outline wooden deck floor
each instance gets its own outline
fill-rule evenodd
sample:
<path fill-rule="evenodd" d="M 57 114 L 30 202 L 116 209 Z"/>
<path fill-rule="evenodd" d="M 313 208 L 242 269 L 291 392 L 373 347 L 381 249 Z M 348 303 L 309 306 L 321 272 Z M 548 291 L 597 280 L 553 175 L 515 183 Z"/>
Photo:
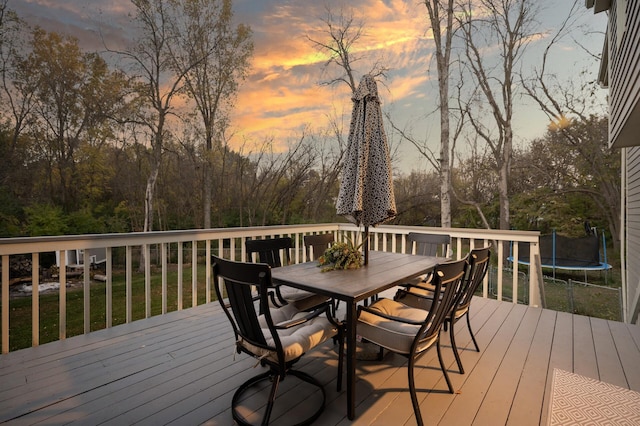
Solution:
<path fill-rule="evenodd" d="M 198 424 L 233 425 L 229 408 L 232 395 L 238 384 L 257 373 L 253 360 L 244 355 L 234 355 L 231 330 L 217 303 L 169 314 L 0 356 L 0 423 L 23 424 L 174 424 L 194 425 Z M 469 347 L 470 340 L 465 324 L 459 323 L 457 337 L 466 371 L 463 376 L 455 372 L 455 362 L 448 346 L 448 337 L 444 337 L 444 356 L 451 366 L 450 375 L 457 393 L 449 395 L 439 369 L 435 349 L 422 359 L 416 378 L 420 391 L 425 424 L 462 425 L 532 425 L 545 424 L 553 368 L 559 368 L 640 392 L 640 327 L 626 324 L 477 298 L 472 305 L 472 323 L 482 350 L 479 354 Z M 382 361 L 358 361 L 357 417 L 352 423 L 346 417 L 346 395 L 335 391 L 336 355 L 332 344 L 328 343 L 304 358 L 299 367 L 324 381 L 327 394 L 327 406 L 317 423 L 321 425 L 415 425 L 407 386 L 405 360 L 389 353 Z M 280 406 L 273 412 L 274 424 L 288 424 L 314 399 L 294 380 L 285 380 L 281 388 Z"/>

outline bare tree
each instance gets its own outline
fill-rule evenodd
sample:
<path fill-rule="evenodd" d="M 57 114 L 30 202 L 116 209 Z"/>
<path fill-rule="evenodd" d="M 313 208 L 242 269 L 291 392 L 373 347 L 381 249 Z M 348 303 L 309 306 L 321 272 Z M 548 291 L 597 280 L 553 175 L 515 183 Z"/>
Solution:
<path fill-rule="evenodd" d="M 588 72 L 575 73 L 568 81 L 560 81 L 548 68 L 551 54 L 562 40 L 568 37 L 573 37 L 576 44 L 583 48 L 583 43 L 575 37 L 580 11 L 584 11 L 583 5 L 575 0 L 563 22 L 550 39 L 544 51 L 539 65 L 535 67 L 530 78 L 520 78 L 527 95 L 536 102 L 552 123 L 548 134 L 555 137 L 554 144 L 565 149 L 563 156 L 567 155 L 567 151 L 573 153 L 573 170 L 578 170 L 577 177 L 570 177 L 571 170 L 566 167 L 564 175 L 572 182 L 559 192 L 580 192 L 588 195 L 604 216 L 608 219 L 609 227 L 616 249 L 619 244 L 620 214 L 620 186 L 617 170 L 611 157 L 615 155 L 608 147 L 606 131 L 607 120 L 600 117 L 606 116 L 606 106 L 600 97 L 594 96 L 596 85 L 594 79 L 586 79 Z M 587 56 L 599 58 L 597 53 L 587 52 Z"/>
<path fill-rule="evenodd" d="M 449 92 L 451 53 L 454 28 L 454 0 L 423 0 L 427 9 L 435 46 L 435 52 L 438 79 L 440 122 L 440 152 L 439 163 L 441 220 L 442 227 L 451 227 L 451 168 L 450 145 L 450 121 Z"/>
<path fill-rule="evenodd" d="M 142 104 L 139 116 L 134 120 L 146 129 L 150 147 L 149 157 L 150 167 L 145 190 L 145 208 L 144 231 L 151 231 L 153 227 L 155 193 L 165 142 L 169 135 L 167 119 L 173 114 L 173 103 L 175 98 L 182 94 L 185 73 L 189 70 L 183 70 L 181 74 L 174 74 L 173 60 L 170 54 L 171 30 L 172 25 L 166 0 L 131 0 L 137 10 L 134 19 L 140 30 L 133 49 L 115 52 L 129 60 L 138 80 L 137 90 Z"/>
<path fill-rule="evenodd" d="M 0 75 L 2 86 L 2 92 L 0 92 L 1 108 L 3 123 L 10 129 L 9 142 L 1 153 L 6 165 L 0 172 L 0 183 L 4 183 L 10 178 L 12 170 L 16 168 L 16 154 L 19 144 L 19 137 L 28 126 L 33 106 L 33 99 L 38 86 L 38 81 L 36 73 L 28 72 L 29 68 L 26 57 L 29 50 L 23 43 L 26 25 L 8 6 L 8 0 L 1 0 L 0 5 Z"/>
<path fill-rule="evenodd" d="M 484 0 L 474 1 L 468 0 L 461 6 L 463 12 L 457 18 L 464 44 L 465 64 L 476 87 L 472 93 L 475 103 L 470 104 L 467 117 L 474 133 L 483 140 L 492 154 L 499 180 L 500 229 L 510 229 L 509 203 L 509 181 L 513 151 L 513 127 L 514 101 L 517 91 L 514 81 L 516 68 L 530 41 L 535 34 L 533 30 L 537 11 L 537 3 L 532 0 Z M 482 107 L 486 105 L 487 111 Z"/>
<path fill-rule="evenodd" d="M 326 10 L 327 15 L 322 20 L 326 26 L 325 32 L 327 36 L 326 41 L 315 40 L 307 35 L 308 40 L 320 51 L 327 53 L 329 57 L 324 65 L 325 70 L 337 68 L 340 74 L 320 83 L 326 85 L 333 85 L 343 83 L 348 85 L 352 93 L 356 93 L 358 80 L 355 76 L 356 71 L 353 66 L 356 62 L 364 60 L 364 56 L 354 53 L 354 46 L 366 35 L 364 30 L 365 22 L 354 17 L 353 10 L 347 13 L 342 9 L 337 17 L 328 6 Z M 375 58 L 368 73 L 375 77 L 384 77 L 388 69 L 379 59 Z"/>
<path fill-rule="evenodd" d="M 203 178 L 203 198 L 204 228 L 211 227 L 212 198 L 213 176 L 212 171 L 214 148 L 218 153 L 222 148 L 222 136 L 229 123 L 228 112 L 233 105 L 234 97 L 240 81 L 246 77 L 253 48 L 251 37 L 251 29 L 245 25 L 232 26 L 233 13 L 231 0 L 195 0 L 189 1 L 171 0 L 174 15 L 182 17 L 174 22 L 175 47 L 170 43 L 172 57 L 175 62 L 175 70 L 177 74 L 184 74 L 187 93 L 194 100 L 204 129 Z"/>

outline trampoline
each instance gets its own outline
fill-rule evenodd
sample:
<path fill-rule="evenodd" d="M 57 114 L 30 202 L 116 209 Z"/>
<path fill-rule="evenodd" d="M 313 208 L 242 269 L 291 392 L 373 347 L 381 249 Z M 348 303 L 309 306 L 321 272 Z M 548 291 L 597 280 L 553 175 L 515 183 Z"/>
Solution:
<path fill-rule="evenodd" d="M 590 235 L 574 238 L 557 235 L 554 229 L 553 234 L 540 236 L 540 253 L 542 268 L 552 269 L 554 278 L 556 270 L 577 271 L 584 271 L 586 280 L 586 275 L 588 271 L 606 271 L 613 268 L 607 262 L 605 233 L 602 233 L 602 254 L 600 248 L 600 240 L 596 235 L 595 231 Z M 530 265 L 530 244 L 524 244 L 519 247 L 518 264 Z M 508 260 L 513 262 L 513 252 L 511 246 L 511 252 Z"/>

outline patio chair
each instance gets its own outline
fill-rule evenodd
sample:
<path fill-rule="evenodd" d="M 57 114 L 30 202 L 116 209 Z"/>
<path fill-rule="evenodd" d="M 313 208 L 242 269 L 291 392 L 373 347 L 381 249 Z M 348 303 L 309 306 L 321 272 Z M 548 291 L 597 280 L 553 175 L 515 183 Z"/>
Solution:
<path fill-rule="evenodd" d="M 324 233 L 326 234 L 308 235 L 304 235 L 304 244 L 307 252 L 308 260 L 315 260 L 324 254 L 325 250 L 331 246 L 335 240 L 333 233 Z"/>
<path fill-rule="evenodd" d="M 463 284 L 458 302 L 454 306 L 450 314 L 445 320 L 444 329 L 449 331 L 452 348 L 460 373 L 464 375 L 464 370 L 457 347 L 455 339 L 454 324 L 465 315 L 469 332 L 477 352 L 481 352 L 471 326 L 469 314 L 470 305 L 474 294 L 486 276 L 490 262 L 491 246 L 472 250 L 468 255 L 469 261 L 468 271 Z M 409 286 L 405 292 L 400 292 L 396 295 L 404 303 L 415 308 L 429 309 L 434 295 L 432 291 L 426 289 L 422 286 Z"/>
<path fill-rule="evenodd" d="M 253 254 L 256 253 L 258 262 L 264 263 L 274 268 L 290 264 L 290 251 L 293 247 L 292 239 L 288 237 L 281 237 L 279 238 L 257 240 L 246 240 L 245 247 L 249 261 L 253 262 Z M 277 307 L 281 307 L 288 304 L 294 304 L 297 309 L 302 310 L 309 310 L 328 301 L 327 297 L 310 292 L 286 286 L 277 285 L 273 287 L 270 294 L 272 304 Z"/>
<path fill-rule="evenodd" d="M 407 242 L 411 253 L 414 253 L 413 248 L 415 244 L 415 255 L 432 256 L 447 257 L 451 241 L 450 235 L 434 234 L 411 232 L 407 236 Z"/>
<path fill-rule="evenodd" d="M 434 292 L 435 296 L 428 311 L 411 307 L 391 299 L 381 298 L 369 307 L 363 306 L 358 306 L 358 315 L 357 332 L 366 340 L 408 358 L 408 375 L 409 389 L 416 419 L 419 425 L 423 424 L 418 402 L 414 377 L 414 370 L 417 360 L 429 350 L 432 346 L 436 345 L 440 366 L 446 380 L 449 392 L 455 393 L 442 358 L 440 344 L 440 333 L 445 320 L 459 296 L 461 286 L 467 270 L 467 258 L 461 260 L 443 263 L 435 267 L 433 277 Z"/>
<path fill-rule="evenodd" d="M 250 424 L 237 408 L 246 392 L 264 390 L 262 382 L 271 383 L 269 395 L 261 424 L 268 424 L 276 398 L 279 383 L 290 375 L 321 389 L 322 401 L 319 407 L 306 419 L 298 424 L 309 424 L 318 418 L 324 408 L 326 397 L 324 388 L 320 382 L 308 374 L 291 368 L 308 351 L 330 339 L 337 336 L 339 343 L 337 389 L 341 391 L 341 386 L 344 338 L 341 325 L 331 315 L 330 305 L 326 303 L 309 312 L 301 312 L 291 304 L 278 308 L 269 307 L 269 290 L 272 289 L 271 267 L 265 264 L 236 262 L 212 256 L 214 282 L 222 284 L 215 287 L 217 297 L 233 328 L 237 353 L 245 353 L 259 360 L 259 364 L 269 370 L 251 378 L 240 385 L 233 395 L 232 402 L 232 417 L 240 425 Z M 253 295 L 253 288 L 258 288 L 259 302 L 255 302 Z"/>
<path fill-rule="evenodd" d="M 447 258 L 451 242 L 451 235 L 434 234 L 411 232 L 407 236 L 407 252 L 413 254 L 427 256 L 433 256 Z M 431 279 L 431 274 L 426 274 L 411 281 L 411 282 L 402 284 L 402 286 L 413 285 L 421 285 L 433 288 L 429 283 Z"/>
<path fill-rule="evenodd" d="M 324 254 L 325 250 L 331 246 L 335 240 L 333 233 L 324 233 L 326 234 L 308 235 L 304 235 L 304 244 L 306 248 L 308 259 L 312 261 L 317 259 Z M 333 308 L 334 316 L 339 306 L 339 300 L 334 300 L 332 304 Z"/>

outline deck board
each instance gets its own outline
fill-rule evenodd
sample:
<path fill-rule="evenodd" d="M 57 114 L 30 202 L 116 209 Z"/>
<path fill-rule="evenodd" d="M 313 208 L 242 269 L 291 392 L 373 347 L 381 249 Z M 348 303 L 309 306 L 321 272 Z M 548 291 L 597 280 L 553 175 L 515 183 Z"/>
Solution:
<path fill-rule="evenodd" d="M 513 401 L 510 405 L 510 412 L 506 424 L 518 426 L 536 425 L 540 423 L 541 413 L 546 382 L 546 375 L 541 372 L 545 372 L 549 363 L 554 326 L 556 316 L 554 311 L 542 310 L 537 322 L 535 332 L 530 345 Z"/>
<path fill-rule="evenodd" d="M 640 388 L 640 368 L 632 363 L 637 362 L 636 355 L 639 349 L 638 343 L 634 339 L 629 327 L 622 323 L 616 322 L 609 322 L 608 325 L 610 328 L 617 353 L 620 358 L 626 381 L 627 386 L 622 386 L 632 389 L 636 389 Z"/>
<path fill-rule="evenodd" d="M 233 333 L 217 303 L 154 317 L 0 356 L 0 421 L 12 424 L 137 424 L 141 425 L 182 424 L 232 425 L 229 407 L 233 393 L 239 384 L 256 373 L 254 360 L 242 354 L 234 354 Z M 532 425 L 545 424 L 553 369 L 560 368 L 640 392 L 640 327 L 487 299 L 475 298 L 470 312 L 473 329 L 482 351 L 476 353 L 464 320 L 454 327 L 466 374 L 458 374 L 448 336 L 443 336 L 443 354 L 456 394 L 448 393 L 434 348 L 420 359 L 416 377 L 424 420 L 428 424 L 467 425 Z M 332 342 L 327 342 L 302 359 L 297 367 L 321 379 L 327 394 L 326 407 L 317 425 L 415 425 L 407 384 L 406 359 L 388 352 L 381 361 L 358 361 L 356 420 L 346 420 L 346 394 L 336 390 L 337 352 Z M 274 425 L 283 425 L 308 411 L 318 392 L 297 383 L 294 378 L 285 380 L 272 420 Z M 248 401 L 249 410 L 261 410 L 265 398 L 255 396 Z"/>
<path fill-rule="evenodd" d="M 581 316 L 573 316 L 573 338 L 575 346 L 581 350 L 581 356 L 575 358 L 573 368 L 575 373 L 589 377 L 598 377 L 598 367 L 590 319 L 589 317 Z"/>
<path fill-rule="evenodd" d="M 510 308 L 504 318 L 495 314 L 492 318 L 500 319 L 500 324 L 489 346 L 479 354 L 479 360 L 470 374 L 465 374 L 466 379 L 460 394 L 455 397 L 453 402 L 441 420 L 443 424 L 456 424 L 467 425 L 472 424 L 474 419 L 484 400 L 493 381 L 500 370 L 500 366 L 526 312 L 526 307 L 519 305 L 504 305 Z"/>
<path fill-rule="evenodd" d="M 614 343 L 610 328 L 605 320 L 596 318 L 591 318 L 591 324 L 593 331 L 594 343 L 595 351 L 598 362 L 598 368 L 599 380 L 626 388 L 628 385 L 616 347 Z"/>
<path fill-rule="evenodd" d="M 528 309 L 525 313 L 517 329 L 513 339 L 506 351 L 494 378 L 479 408 L 474 421 L 483 424 L 488 424 L 492 421 L 498 424 L 505 424 L 509 414 L 509 410 L 520 379 L 517 375 L 510 373 L 514 371 L 521 371 L 525 363 L 536 329 L 541 310 L 534 310 Z"/>

